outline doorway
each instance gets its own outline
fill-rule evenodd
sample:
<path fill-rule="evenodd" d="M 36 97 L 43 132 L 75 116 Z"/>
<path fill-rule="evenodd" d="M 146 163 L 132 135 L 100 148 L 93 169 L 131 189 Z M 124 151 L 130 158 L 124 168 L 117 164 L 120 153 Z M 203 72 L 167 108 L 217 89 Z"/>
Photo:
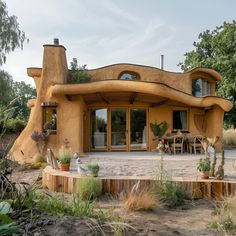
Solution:
<path fill-rule="evenodd" d="M 147 109 L 143 108 L 119 108 L 114 107 L 110 108 L 94 108 L 90 109 L 90 151 L 122 151 L 143 150 L 147 150 Z"/>

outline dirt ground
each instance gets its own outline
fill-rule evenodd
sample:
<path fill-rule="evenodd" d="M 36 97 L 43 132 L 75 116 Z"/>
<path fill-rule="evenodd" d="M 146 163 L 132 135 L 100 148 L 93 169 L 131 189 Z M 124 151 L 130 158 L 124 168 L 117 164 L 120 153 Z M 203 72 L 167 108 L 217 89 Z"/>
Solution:
<path fill-rule="evenodd" d="M 207 227 L 208 223 L 212 220 L 212 213 L 213 207 L 212 203 L 205 200 L 189 201 L 183 206 L 175 209 L 169 209 L 163 206 L 159 205 L 152 211 L 145 211 L 131 212 L 125 210 L 123 202 L 118 200 L 104 197 L 97 202 L 96 203 L 96 208 L 105 211 L 109 211 L 111 210 L 123 218 L 133 229 L 129 228 L 124 235 L 133 236 L 135 235 L 140 236 L 165 236 L 178 235 L 187 236 L 216 235 L 221 235 Z M 75 236 L 79 235 L 83 236 L 96 235 L 103 235 L 100 233 L 95 233 L 91 228 L 92 220 L 87 218 L 79 218 L 67 216 L 59 216 L 50 218 L 54 223 L 51 225 L 44 226 L 42 230 L 43 234 L 37 234 L 34 236 L 63 236 L 68 235 Z M 12 179 L 18 182 L 22 181 L 31 184 L 35 183 L 36 181 L 40 181 L 41 170 L 19 170 L 13 172 Z M 109 233 L 105 235 L 114 235 Z"/>

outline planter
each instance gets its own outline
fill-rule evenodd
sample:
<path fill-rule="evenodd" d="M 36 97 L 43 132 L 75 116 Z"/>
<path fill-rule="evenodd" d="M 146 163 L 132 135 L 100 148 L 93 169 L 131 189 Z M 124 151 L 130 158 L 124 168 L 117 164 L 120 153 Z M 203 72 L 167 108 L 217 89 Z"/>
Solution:
<path fill-rule="evenodd" d="M 64 164 L 60 164 L 60 170 L 63 171 L 69 171 L 70 169 L 70 164 L 68 163 Z"/>
<path fill-rule="evenodd" d="M 201 179 L 209 179 L 209 171 L 204 171 L 206 172 L 200 172 Z"/>

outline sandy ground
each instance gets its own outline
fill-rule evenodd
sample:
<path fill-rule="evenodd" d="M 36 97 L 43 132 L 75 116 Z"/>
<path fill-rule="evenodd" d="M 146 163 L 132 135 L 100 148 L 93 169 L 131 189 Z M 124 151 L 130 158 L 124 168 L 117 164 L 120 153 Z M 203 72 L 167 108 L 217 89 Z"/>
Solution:
<path fill-rule="evenodd" d="M 160 155 L 156 152 L 148 152 L 116 153 L 101 153 L 98 152 L 94 153 L 88 153 L 86 157 L 81 157 L 82 165 L 86 168 L 86 163 L 93 162 L 100 164 L 100 169 L 99 176 L 139 176 L 156 177 L 157 174 L 160 167 L 161 160 Z M 186 154 L 182 155 L 164 155 L 164 167 L 171 177 L 189 177 L 193 178 L 198 176 L 197 165 L 199 159 L 204 157 L 204 155 L 192 155 Z M 232 150 L 227 150 L 225 154 L 225 178 L 231 178 L 236 179 L 236 169 L 233 167 L 236 160 L 236 149 Z M 71 171 L 77 171 L 77 165 L 75 164 L 75 160 L 73 160 L 72 163 Z M 221 160 L 221 154 L 217 154 L 217 163 L 216 168 L 220 164 Z"/>

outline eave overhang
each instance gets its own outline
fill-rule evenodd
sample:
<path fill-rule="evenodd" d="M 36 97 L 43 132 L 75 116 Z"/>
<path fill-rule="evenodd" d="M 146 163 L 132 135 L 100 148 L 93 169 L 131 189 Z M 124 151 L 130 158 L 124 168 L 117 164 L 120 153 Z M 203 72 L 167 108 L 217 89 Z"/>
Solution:
<path fill-rule="evenodd" d="M 232 108 L 232 104 L 229 100 L 221 98 L 216 96 L 196 97 L 173 88 L 169 86 L 162 83 L 153 82 L 135 81 L 113 80 L 107 80 L 103 81 L 99 81 L 80 84 L 59 84 L 51 86 L 48 91 L 51 97 L 57 95 L 82 95 L 94 93 L 111 92 L 132 92 L 143 93 L 160 96 L 192 106 L 197 107 L 203 107 L 201 108 L 217 105 L 227 112 Z"/>

